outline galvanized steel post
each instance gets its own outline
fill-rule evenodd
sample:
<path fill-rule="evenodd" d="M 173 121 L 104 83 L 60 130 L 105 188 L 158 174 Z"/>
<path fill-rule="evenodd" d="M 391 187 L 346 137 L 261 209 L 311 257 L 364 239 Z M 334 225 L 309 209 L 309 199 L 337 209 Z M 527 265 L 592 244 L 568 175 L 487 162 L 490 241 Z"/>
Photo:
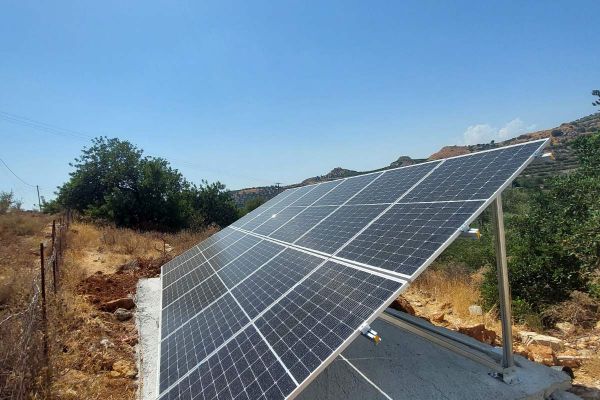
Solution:
<path fill-rule="evenodd" d="M 492 210 L 495 233 L 495 245 L 498 283 L 500 312 L 502 329 L 503 347 L 502 368 L 512 368 L 514 364 L 512 334 L 512 315 L 510 290 L 508 276 L 504 223 L 501 195 L 498 195 L 492 204 Z"/>

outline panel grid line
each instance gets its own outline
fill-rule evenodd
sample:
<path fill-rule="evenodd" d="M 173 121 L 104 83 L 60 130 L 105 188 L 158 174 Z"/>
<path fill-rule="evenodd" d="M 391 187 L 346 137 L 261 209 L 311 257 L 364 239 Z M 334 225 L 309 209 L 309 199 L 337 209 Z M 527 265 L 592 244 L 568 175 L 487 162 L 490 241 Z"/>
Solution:
<path fill-rule="evenodd" d="M 299 383 L 291 373 L 286 366 L 282 361 L 279 356 L 273 349 L 260 330 L 256 326 L 248 314 L 245 309 L 239 302 L 236 297 L 232 294 L 230 290 L 228 289 L 229 292 L 238 306 L 239 306 L 242 311 L 251 322 L 254 327 L 262 339 L 271 351 L 274 354 L 278 361 L 285 370 L 286 372 L 294 382 L 297 386 Z M 225 286 L 225 284 L 219 276 L 219 278 Z"/>
<path fill-rule="evenodd" d="M 416 187 L 441 166 L 444 164 L 445 160 L 442 160 L 426 174 L 414 184 L 398 198 L 395 202 L 391 204 L 369 223 L 365 226 L 336 251 L 331 255 L 335 256 L 351 242 L 382 216 L 389 210 L 398 202 L 407 195 Z"/>
<path fill-rule="evenodd" d="M 185 269 L 175 273 L 174 278 L 183 272 L 187 276 L 190 260 L 200 254 L 211 259 L 206 262 L 226 292 L 233 298 L 232 306 L 240 309 L 239 322 L 245 326 L 236 325 L 229 337 L 224 333 L 224 342 L 207 355 L 214 345 L 198 349 L 201 361 L 192 358 L 167 379 L 164 391 L 158 388 L 161 399 L 170 400 L 200 392 L 207 398 L 236 397 L 241 390 L 245 398 L 293 398 L 338 356 L 357 370 L 341 353 L 360 333 L 358 322 L 370 323 L 460 235 L 460 227 L 470 225 L 527 166 L 549 141 L 544 139 L 426 163 L 433 166 L 414 181 L 409 174 L 405 179 L 401 174 L 398 185 L 393 181 L 398 175 L 385 173 L 410 168 L 402 167 L 382 172 L 377 171 L 364 175 L 379 174 L 344 201 L 357 183 L 345 185 L 351 178 L 340 179 L 338 183 L 324 182 L 298 193 L 302 188 L 294 190 L 277 202 L 279 212 L 297 204 L 305 207 L 271 232 L 266 229 L 256 232 L 251 231 L 265 222 L 248 229 L 234 225 L 227 228 L 224 236 L 208 246 L 202 243 L 194 247 L 191 256 L 178 258 L 161 277 L 161 287 L 165 276 L 185 264 Z M 311 318 L 312 310 L 320 304 L 333 311 L 342 304 L 359 312 L 334 312 L 342 321 L 350 321 L 346 328 L 336 331 L 338 339 L 328 345 L 330 350 L 313 352 L 314 336 L 310 329 L 318 313 Z M 229 354 L 239 353 L 241 345 L 262 346 L 256 362 L 264 366 L 246 384 L 251 386 L 225 386 L 242 384 L 236 376 L 246 367 L 227 361 Z M 281 250 L 268 260 L 258 259 L 253 270 L 236 266 L 222 276 L 218 272 L 261 243 Z M 357 203 L 357 207 L 380 207 L 373 212 L 352 216 L 353 208 L 341 214 L 334 214 L 359 194 L 382 176 L 388 176 L 384 183 L 372 187 L 383 190 L 382 194 L 361 196 L 360 199 L 387 200 L 383 203 Z M 231 234 L 261 240 L 236 256 L 234 244 L 240 240 L 221 242 L 229 252 L 220 253 L 204 252 Z M 304 213 L 321 206 L 331 207 L 309 215 L 282 236 L 290 241 L 277 239 L 269 236 Z M 321 229 L 307 241 L 296 242 L 317 226 L 331 221 L 333 228 Z M 286 275 L 286 266 L 302 265 L 303 257 L 289 259 L 286 255 L 304 253 L 305 267 Z M 290 319 L 277 340 L 273 330 L 278 328 L 288 314 Z M 321 251 L 323 234 L 337 235 L 333 240 L 326 240 L 328 252 Z M 214 362 L 216 368 L 229 368 L 227 377 L 210 372 Z M 264 367 L 274 366 L 278 372 L 265 379 Z M 446 187 L 430 196 L 431 191 L 437 191 L 436 182 L 443 182 L 447 186 L 456 183 L 457 187 Z M 492 166 L 484 167 L 481 153 L 496 152 L 487 157 Z M 325 191 L 308 205 L 298 200 L 313 192 L 308 200 Z M 448 164 L 448 160 L 476 156 L 460 164 Z M 257 290 L 255 295 L 236 297 L 233 292 L 239 293 Z M 315 224 L 291 243 L 296 234 L 311 224 Z M 164 358 L 161 348 L 164 338 L 158 341 L 161 366 Z M 294 343 L 306 344 L 311 351 L 306 353 Z M 182 325 L 186 324 L 208 308 L 204 307 Z M 212 297 L 210 284 L 203 295 Z M 255 306 L 245 309 L 244 302 L 254 302 Z M 285 331 L 295 334 L 284 340 Z M 391 194 L 400 193 L 391 203 Z M 412 259 L 411 263 L 404 264 L 405 257 Z M 306 263 L 312 259 L 316 261 L 316 266 Z M 364 297 L 361 293 L 371 293 L 375 296 Z M 269 213 L 273 206 L 257 215 Z M 205 279 L 190 290 L 201 287 Z M 181 315 L 189 315 L 188 311 L 177 311 Z M 255 298 L 266 290 L 264 298 Z M 161 314 L 159 318 L 161 326 L 165 322 Z M 189 283 L 176 290 L 189 288 Z M 378 290 L 368 289 L 371 283 Z M 317 220 L 333 208 L 323 219 Z M 326 220 L 335 215 L 337 220 Z M 471 177 L 465 171 L 474 171 Z M 387 189 L 388 183 L 396 186 Z M 328 293 L 334 296 L 328 301 Z M 158 367 L 159 385 L 161 375 Z M 505 151 L 518 146 L 514 151 Z"/>
<path fill-rule="evenodd" d="M 380 172 L 380 174 L 367 184 L 355 193 L 345 201 L 334 209 L 334 210 L 310 228 L 303 234 L 294 241 L 293 243 L 300 239 L 321 223 L 330 216 L 343 206 L 345 205 L 360 193 L 365 190 L 378 179 L 384 174 Z M 281 229 L 285 224 L 278 228 Z M 319 199 L 315 201 L 316 203 Z M 273 233 L 277 231 L 276 229 Z"/>

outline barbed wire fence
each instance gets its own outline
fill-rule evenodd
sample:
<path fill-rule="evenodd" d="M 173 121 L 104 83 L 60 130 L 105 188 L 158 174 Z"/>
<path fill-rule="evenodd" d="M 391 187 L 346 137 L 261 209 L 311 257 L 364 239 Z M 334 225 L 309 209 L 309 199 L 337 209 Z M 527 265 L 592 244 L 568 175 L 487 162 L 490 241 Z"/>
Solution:
<path fill-rule="evenodd" d="M 50 246 L 40 243 L 39 270 L 33 275 L 29 297 L 19 311 L 0 317 L 0 387 L 0 400 L 10 399 L 49 398 L 51 376 L 49 354 L 48 320 L 49 300 L 54 300 L 57 296 L 60 286 L 61 270 L 64 251 L 67 245 L 66 236 L 71 219 L 71 212 L 66 212 L 57 220 L 53 220 Z M 51 308 L 52 312 L 60 308 Z"/>

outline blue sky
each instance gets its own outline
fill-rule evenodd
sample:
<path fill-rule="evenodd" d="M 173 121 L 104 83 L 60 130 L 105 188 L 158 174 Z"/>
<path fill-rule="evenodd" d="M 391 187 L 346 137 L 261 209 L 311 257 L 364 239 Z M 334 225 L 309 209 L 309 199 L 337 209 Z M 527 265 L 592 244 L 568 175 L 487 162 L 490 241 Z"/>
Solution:
<path fill-rule="evenodd" d="M 599 1 L 455 2 L 254 1 L 178 2 L 169 1 L 35 2 L 3 0 L 0 15 L 0 112 L 15 114 L 77 132 L 77 135 L 53 134 L 0 118 L 0 156 L 24 181 L 42 186 L 42 194 L 50 198 L 55 187 L 68 179 L 69 163 L 89 141 L 81 136 L 111 135 L 130 140 L 149 154 L 166 157 L 193 182 L 219 180 L 233 189 L 276 182 L 293 183 L 339 166 L 363 171 L 389 164 L 399 156 L 425 157 L 445 145 L 500 139 L 536 129 L 549 128 L 594 112 L 590 90 L 600 88 L 600 56 L 597 25 Z M 0 190 L 14 190 L 29 208 L 36 200 L 35 191 L 17 180 L 0 164 Z"/>

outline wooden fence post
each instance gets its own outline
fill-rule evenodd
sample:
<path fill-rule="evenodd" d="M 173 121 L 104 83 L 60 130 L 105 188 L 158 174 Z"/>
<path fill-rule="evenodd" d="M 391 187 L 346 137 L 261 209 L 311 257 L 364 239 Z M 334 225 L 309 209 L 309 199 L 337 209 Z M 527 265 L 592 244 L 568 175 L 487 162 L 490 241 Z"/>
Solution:
<path fill-rule="evenodd" d="M 45 276 L 44 253 L 44 247 L 43 243 L 40 243 L 40 255 L 41 277 L 41 285 L 42 307 L 42 313 L 43 335 L 44 352 L 44 356 L 47 360 L 48 354 L 47 328 L 47 308 L 46 299 Z"/>
<path fill-rule="evenodd" d="M 55 241 L 56 235 L 56 222 L 53 218 L 52 225 L 52 250 L 54 250 Z"/>

